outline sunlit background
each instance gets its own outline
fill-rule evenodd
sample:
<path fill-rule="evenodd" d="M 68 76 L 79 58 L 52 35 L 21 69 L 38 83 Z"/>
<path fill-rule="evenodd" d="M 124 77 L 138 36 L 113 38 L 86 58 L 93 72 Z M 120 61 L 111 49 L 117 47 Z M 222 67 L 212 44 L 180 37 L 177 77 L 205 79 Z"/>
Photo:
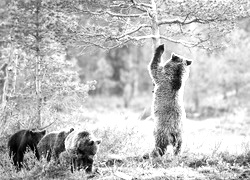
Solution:
<path fill-rule="evenodd" d="M 170 176 L 175 177 L 185 174 L 202 179 L 207 178 L 206 173 L 215 174 L 214 169 L 227 166 L 225 178 L 235 177 L 243 171 L 240 167 L 249 168 L 250 161 L 243 158 L 238 161 L 246 162 L 247 165 L 237 164 L 237 157 L 233 161 L 238 165 L 230 165 L 231 159 L 223 164 L 226 158 L 220 153 L 229 153 L 230 157 L 249 153 L 250 131 L 250 33 L 249 2 L 241 0 L 235 1 L 201 1 L 197 0 L 187 1 L 125 1 L 65 1 L 42 1 L 36 0 L 12 1 L 0 0 L 0 64 L 1 68 L 0 81 L 1 108 L 0 127 L 1 150 L 6 153 L 6 143 L 11 134 L 21 129 L 46 127 L 47 132 L 73 127 L 77 129 L 86 129 L 92 131 L 103 140 L 101 145 L 97 163 L 101 168 L 105 161 L 114 156 L 118 159 L 137 156 L 150 152 L 154 146 L 154 139 L 153 135 L 154 123 L 151 117 L 151 110 L 153 85 L 149 75 L 147 67 L 154 54 L 154 49 L 159 42 L 165 46 L 162 63 L 168 60 L 172 52 L 179 54 L 193 61 L 189 77 L 185 85 L 184 102 L 187 118 L 184 122 L 183 146 L 181 158 L 176 160 L 172 155 L 172 148 L 167 149 L 170 159 L 165 159 L 159 164 L 131 161 L 133 163 L 124 162 L 126 168 L 136 167 L 140 169 L 136 174 L 134 170 L 114 169 L 143 178 L 143 168 L 176 168 L 177 173 Z M 157 37 L 159 41 L 151 40 L 157 35 L 150 32 L 154 30 L 153 23 L 153 8 L 155 4 L 160 23 L 159 30 L 161 38 Z M 202 163 L 196 166 L 211 166 L 211 168 L 200 172 L 196 169 L 185 171 L 185 167 L 193 168 L 193 163 Z M 229 169 L 233 166 L 239 168 L 237 172 Z M 110 175 L 105 168 L 103 176 Z M 161 178 L 165 172 L 161 172 L 157 172 Z M 150 173 L 154 177 L 154 170 L 150 169 Z M 136 15 L 130 18 L 126 17 L 132 14 Z M 167 16 L 169 21 L 163 21 Z M 174 162 L 169 165 L 170 160 Z"/>

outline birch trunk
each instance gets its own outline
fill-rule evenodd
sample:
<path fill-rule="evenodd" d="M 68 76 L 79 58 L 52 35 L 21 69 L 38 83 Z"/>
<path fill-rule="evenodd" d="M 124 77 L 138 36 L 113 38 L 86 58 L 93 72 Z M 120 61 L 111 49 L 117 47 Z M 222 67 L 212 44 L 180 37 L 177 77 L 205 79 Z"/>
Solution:
<path fill-rule="evenodd" d="M 40 43 L 41 40 L 39 34 L 39 16 L 40 12 L 41 2 L 42 1 L 38 0 L 36 2 L 36 33 L 35 38 L 36 36 L 36 60 L 35 78 L 36 102 L 37 100 L 36 109 L 36 127 L 39 128 L 41 127 L 41 110 L 42 106 L 41 95 L 41 60 Z"/>
<path fill-rule="evenodd" d="M 160 44 L 160 30 L 158 24 L 158 18 L 157 7 L 156 2 L 155 0 L 151 0 L 152 10 L 151 19 L 152 17 L 152 33 L 154 37 L 153 38 L 153 49 L 155 50 Z"/>
<path fill-rule="evenodd" d="M 7 103 L 7 94 L 9 87 L 8 89 L 9 81 L 9 73 L 7 69 L 8 68 L 8 65 L 6 65 L 7 67 L 5 67 L 4 74 L 4 78 L 3 83 L 4 81 L 3 85 L 2 98 L 2 107 L 4 110 Z"/>
<path fill-rule="evenodd" d="M 12 86 L 14 87 L 12 87 L 13 89 L 13 94 L 17 93 L 16 92 L 16 85 L 17 77 L 18 65 L 19 61 L 18 63 L 19 58 L 17 54 L 15 57 L 14 66 L 15 64 L 14 70 Z"/>
<path fill-rule="evenodd" d="M 5 68 L 4 69 L 5 73 L 4 71 L 4 84 L 3 88 L 2 101 L 2 106 L 4 110 L 7 104 L 8 99 L 8 95 L 10 94 L 8 94 L 10 90 L 9 85 L 10 78 L 8 77 L 10 77 L 9 74 L 10 72 L 8 70 L 8 65 L 11 64 L 11 63 L 13 59 L 14 52 L 13 45 L 11 44 L 9 57 L 8 62 Z"/>

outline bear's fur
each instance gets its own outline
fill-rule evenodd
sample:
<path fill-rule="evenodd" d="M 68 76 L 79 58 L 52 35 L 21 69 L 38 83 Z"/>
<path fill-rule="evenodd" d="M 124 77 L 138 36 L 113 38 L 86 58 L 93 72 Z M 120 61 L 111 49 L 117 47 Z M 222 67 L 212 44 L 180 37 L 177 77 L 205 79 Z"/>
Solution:
<path fill-rule="evenodd" d="M 98 150 L 101 140 L 96 138 L 93 134 L 87 131 L 74 131 L 68 135 L 65 141 L 65 147 L 68 154 L 72 157 L 71 169 L 72 173 L 77 167 L 78 171 L 80 168 L 84 168 L 87 172 L 92 172 L 93 160 Z"/>
<path fill-rule="evenodd" d="M 51 159 L 52 156 L 56 161 L 58 159 L 61 152 L 65 151 L 65 144 L 64 144 L 66 137 L 75 129 L 71 128 L 70 130 L 66 132 L 67 131 L 51 132 L 44 136 L 38 144 L 38 149 L 40 156 L 46 157 L 47 161 L 49 162 Z"/>
<path fill-rule="evenodd" d="M 8 142 L 9 153 L 10 159 L 11 157 L 13 161 L 15 166 L 19 169 L 22 168 L 22 165 L 25 151 L 28 146 L 35 154 L 38 160 L 40 159 L 39 153 L 37 147 L 37 145 L 44 135 L 45 135 L 46 131 L 46 130 L 41 131 L 29 130 L 20 130 L 11 136 Z"/>
<path fill-rule="evenodd" d="M 172 144 L 174 148 L 174 154 L 176 155 L 180 152 L 182 141 L 182 122 L 186 117 L 183 101 L 184 87 L 189 74 L 189 65 L 193 62 L 183 58 L 176 54 L 172 53 L 171 57 L 164 65 L 160 65 L 161 61 L 161 57 L 164 51 L 164 45 L 160 45 L 156 50 L 153 58 L 149 65 L 149 73 L 152 79 L 154 86 L 153 100 L 152 107 L 152 115 L 155 122 L 155 128 L 154 132 L 155 140 L 155 148 L 154 155 L 162 155 L 166 152 L 167 146 Z"/>

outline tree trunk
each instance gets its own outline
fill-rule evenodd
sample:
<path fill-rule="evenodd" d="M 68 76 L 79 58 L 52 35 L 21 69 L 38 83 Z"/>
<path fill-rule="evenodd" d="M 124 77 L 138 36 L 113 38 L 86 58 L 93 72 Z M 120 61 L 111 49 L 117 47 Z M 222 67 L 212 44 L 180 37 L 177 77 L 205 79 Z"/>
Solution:
<path fill-rule="evenodd" d="M 124 86 L 124 90 L 123 94 L 124 104 L 125 108 L 128 108 L 130 104 L 132 99 L 134 96 L 134 86 L 136 73 L 135 70 L 134 58 L 131 51 L 132 51 L 133 46 L 128 46 L 127 49 L 127 56 L 128 54 L 127 60 L 128 60 L 126 69 L 125 70 L 127 74 L 127 79 L 125 82 L 123 79 Z"/>
<path fill-rule="evenodd" d="M 200 104 L 199 95 L 197 91 L 194 93 L 194 105 L 195 107 L 194 108 L 195 112 L 199 112 L 200 110 Z"/>
<path fill-rule="evenodd" d="M 41 87 L 41 61 L 40 44 L 41 40 L 39 32 L 39 16 L 40 12 L 41 2 L 42 1 L 38 0 L 36 2 L 36 36 L 35 34 L 36 40 L 36 65 L 35 78 L 36 102 L 36 125 L 34 125 L 38 128 L 42 127 L 41 126 L 41 112 L 42 104 Z"/>
<path fill-rule="evenodd" d="M 8 66 L 7 62 L 6 65 L 5 63 L 1 69 L 3 72 L 2 87 L 3 85 L 2 89 L 1 100 L 2 98 L 1 104 L 2 102 L 2 107 L 5 108 L 7 101 L 7 97 L 9 78 L 8 79 L 9 75 L 8 70 L 7 71 Z M 11 49 L 10 56 L 10 60 L 12 55 L 12 51 Z"/>
<path fill-rule="evenodd" d="M 142 65 L 141 66 L 141 62 L 143 55 L 141 51 L 141 47 L 139 46 L 137 46 L 136 52 L 135 65 L 135 69 L 134 84 L 134 96 L 137 96 L 138 94 L 139 89 L 140 69 Z"/>
<path fill-rule="evenodd" d="M 14 72 L 12 85 L 13 90 L 13 94 L 17 93 L 16 92 L 16 84 L 17 78 L 18 64 L 19 57 L 17 54 L 15 57 L 14 65 L 15 65 L 14 70 L 13 74 Z"/>
<path fill-rule="evenodd" d="M 234 85 L 235 89 L 235 95 L 238 99 L 239 95 L 239 83 L 237 82 L 236 81 Z"/>
<path fill-rule="evenodd" d="M 158 24 L 158 19 L 157 6 L 155 0 L 151 0 L 152 10 L 151 14 L 150 14 L 152 21 L 152 33 L 154 37 L 153 38 L 153 49 L 156 49 L 160 44 L 160 30 Z"/>
<path fill-rule="evenodd" d="M 36 127 L 39 128 L 41 127 L 41 111 L 42 105 L 41 90 L 40 73 L 40 58 L 38 55 L 36 58 L 36 80 L 35 78 L 36 84 L 35 82 L 36 86 L 36 97 L 37 103 L 36 101 L 37 105 L 36 103 L 37 106 L 36 111 Z"/>
<path fill-rule="evenodd" d="M 227 100 L 228 96 L 227 98 L 227 92 L 226 83 L 224 79 L 222 82 L 222 84 L 223 98 L 223 100 Z"/>

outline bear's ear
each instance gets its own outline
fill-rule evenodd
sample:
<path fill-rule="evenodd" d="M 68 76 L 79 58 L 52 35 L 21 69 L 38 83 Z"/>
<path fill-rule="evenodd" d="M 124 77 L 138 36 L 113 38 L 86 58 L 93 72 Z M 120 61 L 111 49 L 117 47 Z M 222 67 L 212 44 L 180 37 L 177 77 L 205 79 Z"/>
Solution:
<path fill-rule="evenodd" d="M 31 134 L 32 134 L 36 132 L 38 130 L 35 128 L 33 128 L 26 131 Z"/>
<path fill-rule="evenodd" d="M 36 130 L 38 129 L 33 128 L 27 131 L 31 134 L 34 134 L 38 132 L 39 132 L 41 131 Z M 42 133 L 42 130 L 41 132 Z"/>
<path fill-rule="evenodd" d="M 171 54 L 171 60 L 173 61 L 177 61 L 175 62 L 179 61 L 180 58 L 174 53 Z"/>
<path fill-rule="evenodd" d="M 188 66 L 192 64 L 192 61 L 186 60 L 187 67 Z"/>
<path fill-rule="evenodd" d="M 45 135 L 46 134 L 46 130 L 42 130 L 44 131 L 41 131 L 41 134 Z"/>
<path fill-rule="evenodd" d="M 91 146 L 95 145 L 94 144 L 94 141 L 92 140 L 90 140 L 88 144 Z"/>
<path fill-rule="evenodd" d="M 69 132 L 70 132 L 70 133 L 74 131 L 74 128 L 71 128 Z"/>
<path fill-rule="evenodd" d="M 103 140 L 100 139 L 96 140 L 96 143 L 99 145 L 102 141 Z"/>
<path fill-rule="evenodd" d="M 34 134 L 34 130 L 28 130 L 27 133 L 32 134 Z"/>

